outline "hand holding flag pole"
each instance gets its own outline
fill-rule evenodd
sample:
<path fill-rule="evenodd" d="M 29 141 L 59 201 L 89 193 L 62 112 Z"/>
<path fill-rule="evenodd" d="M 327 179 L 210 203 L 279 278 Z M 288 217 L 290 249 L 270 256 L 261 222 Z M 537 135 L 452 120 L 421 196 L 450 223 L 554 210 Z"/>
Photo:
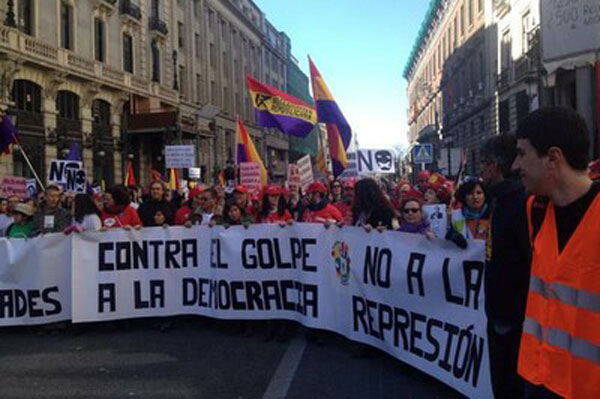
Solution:
<path fill-rule="evenodd" d="M 29 168 L 34 176 L 37 182 L 44 191 L 45 187 L 32 165 L 21 144 L 18 139 L 17 134 L 17 130 L 13 124 L 10 118 L 5 115 L 7 114 L 0 114 L 0 135 L 3 139 L 1 144 L 5 144 L 7 151 L 9 145 L 14 143 L 17 144 L 20 151 Z"/>

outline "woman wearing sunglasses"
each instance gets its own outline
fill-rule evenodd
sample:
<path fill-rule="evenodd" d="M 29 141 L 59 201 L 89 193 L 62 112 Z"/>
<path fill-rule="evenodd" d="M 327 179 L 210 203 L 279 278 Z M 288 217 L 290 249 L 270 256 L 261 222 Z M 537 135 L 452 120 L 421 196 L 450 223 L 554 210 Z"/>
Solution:
<path fill-rule="evenodd" d="M 408 192 L 405 196 L 401 203 L 400 209 L 401 213 L 401 223 L 398 231 L 410 233 L 422 234 L 432 240 L 435 236 L 423 213 L 422 208 L 423 202 L 420 196 L 416 195 L 416 193 Z"/>

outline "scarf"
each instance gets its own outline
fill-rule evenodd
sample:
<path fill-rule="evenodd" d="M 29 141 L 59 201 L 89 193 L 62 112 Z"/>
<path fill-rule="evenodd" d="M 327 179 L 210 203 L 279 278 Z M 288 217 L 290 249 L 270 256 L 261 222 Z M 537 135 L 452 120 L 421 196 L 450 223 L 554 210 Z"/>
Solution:
<path fill-rule="evenodd" d="M 488 204 L 486 203 L 478 210 L 476 210 L 467 206 L 468 205 L 464 205 L 462 209 L 463 216 L 468 220 L 478 220 L 482 218 L 486 213 L 488 208 Z"/>
<path fill-rule="evenodd" d="M 315 211 L 317 211 L 323 209 L 329 202 L 327 198 L 323 198 L 320 202 L 316 204 L 312 204 L 312 203 L 307 206 L 308 209 L 314 212 Z"/>
<path fill-rule="evenodd" d="M 422 222 L 414 224 L 415 223 L 402 222 L 402 223 L 399 228 L 398 231 L 410 233 L 417 233 L 422 234 L 426 232 L 429 226 L 427 222 L 426 221 L 422 221 Z"/>

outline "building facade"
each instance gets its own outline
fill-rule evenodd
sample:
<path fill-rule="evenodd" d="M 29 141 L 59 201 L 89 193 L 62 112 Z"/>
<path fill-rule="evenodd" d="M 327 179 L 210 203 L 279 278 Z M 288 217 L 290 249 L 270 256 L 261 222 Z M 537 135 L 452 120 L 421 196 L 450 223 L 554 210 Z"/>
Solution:
<path fill-rule="evenodd" d="M 438 158 L 441 149 L 463 148 L 469 160 L 470 172 L 476 173 L 479 161 L 479 147 L 484 139 L 495 133 L 495 34 L 491 26 L 491 7 L 489 2 L 481 0 L 436 0 L 431 2 L 429 10 L 403 74 L 408 81 L 409 115 L 409 142 L 413 145 L 417 143 L 433 143 L 435 150 L 434 158 Z M 437 168 L 436 162 L 428 168 Z"/>
<path fill-rule="evenodd" d="M 74 142 L 82 149 L 84 165 L 90 178 L 108 185 L 122 182 L 125 163 L 131 159 L 138 182 L 148 183 L 151 169 L 165 171 L 164 146 L 168 144 L 195 144 L 204 182 L 211 182 L 215 173 L 235 157 L 235 122 L 238 117 L 245 122 L 260 153 L 286 163 L 289 146 L 286 138 L 272 131 L 266 132 L 256 125 L 244 75 L 249 74 L 280 88 L 286 88 L 287 36 L 273 27 L 251 0 L 0 0 L 0 75 L 1 79 L 0 108 L 16 119 L 21 144 L 39 175 L 44 177 L 52 159 L 64 158 Z M 0 157 L 0 174 L 30 176 L 29 172 L 18 150 L 13 155 Z"/>
<path fill-rule="evenodd" d="M 479 148 L 490 135 L 515 131 L 520 120 L 541 105 L 558 105 L 570 107 L 578 111 L 586 120 L 595 144 L 595 158 L 600 155 L 600 50 L 600 42 L 593 37 L 600 29 L 600 11 L 583 3 L 571 4 L 533 0 L 433 0 L 404 71 L 404 76 L 408 81 L 408 137 L 411 144 L 430 142 L 438 149 L 457 148 L 465 150 L 468 173 L 478 173 L 480 160 Z M 571 18 L 568 24 L 560 19 Z"/>

